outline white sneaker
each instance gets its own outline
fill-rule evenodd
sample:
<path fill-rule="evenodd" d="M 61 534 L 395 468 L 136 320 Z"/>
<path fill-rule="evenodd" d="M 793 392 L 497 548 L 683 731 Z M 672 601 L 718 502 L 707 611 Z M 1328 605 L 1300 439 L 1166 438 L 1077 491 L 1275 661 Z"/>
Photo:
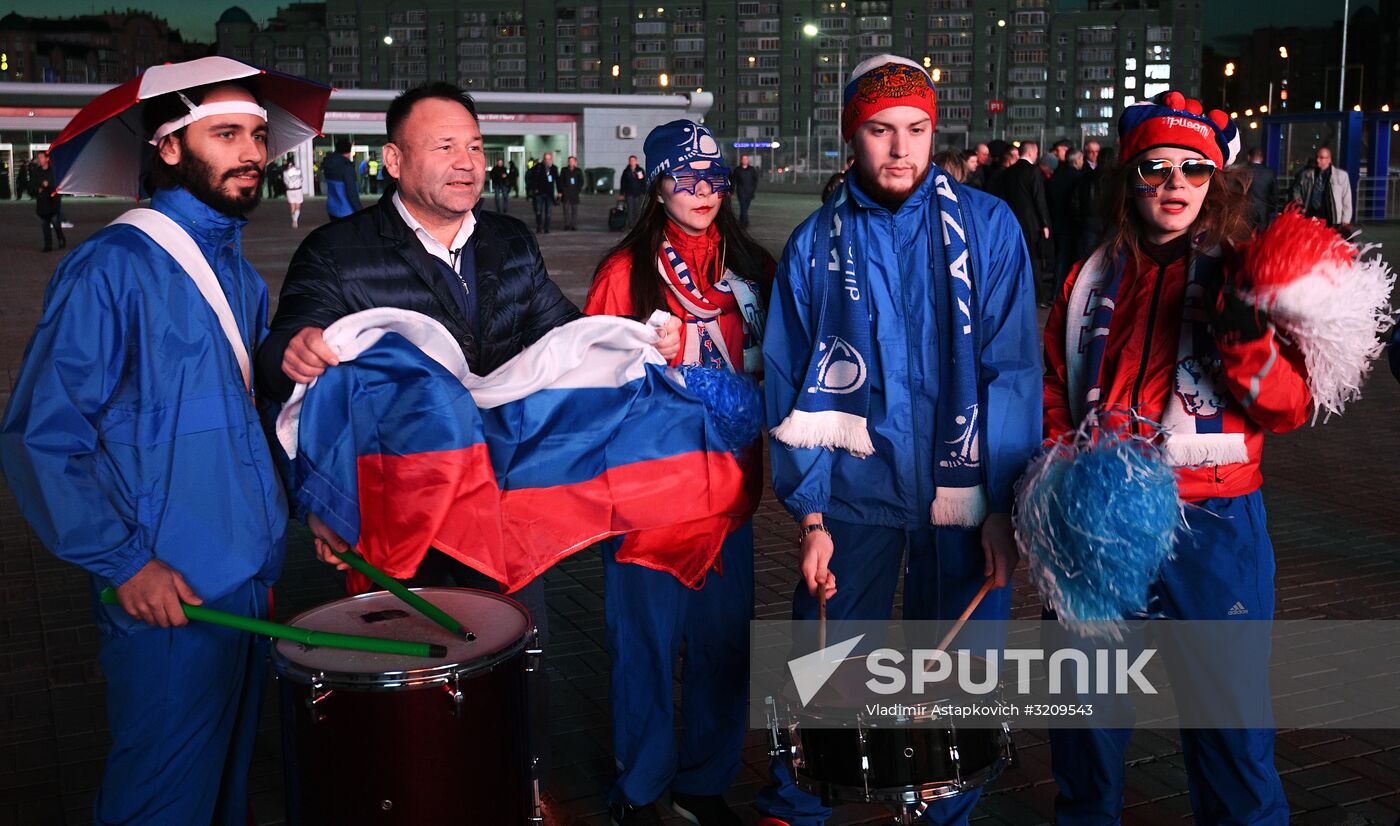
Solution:
<path fill-rule="evenodd" d="M 60 224 L 63 229 L 71 229 L 76 226 L 71 222 L 65 221 Z"/>

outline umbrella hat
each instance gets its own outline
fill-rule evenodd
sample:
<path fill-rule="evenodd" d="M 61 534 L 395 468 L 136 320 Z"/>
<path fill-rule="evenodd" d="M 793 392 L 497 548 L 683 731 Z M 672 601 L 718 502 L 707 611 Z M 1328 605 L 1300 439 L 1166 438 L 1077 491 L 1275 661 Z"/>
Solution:
<path fill-rule="evenodd" d="M 140 181 L 154 150 L 142 122 L 145 103 L 168 93 L 248 78 L 268 116 L 268 157 L 278 156 L 320 133 L 331 87 L 296 76 L 264 69 L 226 57 L 215 56 L 174 64 L 150 67 L 141 76 L 109 90 L 90 102 L 70 121 L 50 148 L 59 194 L 111 195 L 139 199 L 142 195 Z"/>

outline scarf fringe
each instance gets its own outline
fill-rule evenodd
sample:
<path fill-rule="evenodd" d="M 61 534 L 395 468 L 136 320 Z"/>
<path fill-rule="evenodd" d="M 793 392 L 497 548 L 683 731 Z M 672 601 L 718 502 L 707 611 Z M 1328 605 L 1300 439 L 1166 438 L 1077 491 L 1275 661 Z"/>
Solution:
<path fill-rule="evenodd" d="M 1161 451 L 1167 463 L 1174 467 L 1216 466 L 1248 462 L 1248 452 L 1243 433 L 1222 433 L 1218 434 L 1169 434 Z"/>
<path fill-rule="evenodd" d="M 988 505 L 984 484 L 973 487 L 937 487 L 931 509 L 931 524 L 942 526 L 972 528 L 980 526 L 987 517 Z"/>
<path fill-rule="evenodd" d="M 836 411 L 806 411 L 794 409 L 782 422 L 770 431 L 773 437 L 784 444 L 797 448 L 817 448 L 844 449 L 857 458 L 864 458 L 875 453 L 864 416 Z"/>

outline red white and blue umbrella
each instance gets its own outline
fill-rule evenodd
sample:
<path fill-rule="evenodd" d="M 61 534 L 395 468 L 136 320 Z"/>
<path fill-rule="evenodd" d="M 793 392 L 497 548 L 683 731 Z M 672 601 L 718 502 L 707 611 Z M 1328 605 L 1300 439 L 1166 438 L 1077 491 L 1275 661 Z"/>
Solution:
<path fill-rule="evenodd" d="M 320 134 L 331 87 L 292 75 L 260 68 L 227 57 L 216 56 L 151 67 L 139 77 L 110 90 L 91 101 L 66 126 L 50 149 L 59 194 L 110 195 L 139 199 L 142 195 L 140 182 L 153 150 L 141 122 L 145 101 L 173 92 L 229 81 L 250 78 L 268 115 L 268 158 L 275 157 Z"/>

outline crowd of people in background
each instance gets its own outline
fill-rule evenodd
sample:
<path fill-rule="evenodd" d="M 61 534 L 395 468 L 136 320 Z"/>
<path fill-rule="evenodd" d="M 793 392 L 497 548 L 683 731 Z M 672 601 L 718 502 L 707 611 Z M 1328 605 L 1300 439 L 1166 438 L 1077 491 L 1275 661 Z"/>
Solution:
<path fill-rule="evenodd" d="M 1048 308 L 1076 262 L 1089 256 L 1105 233 L 1100 204 L 1105 173 L 1114 167 L 1117 150 L 1090 139 L 1081 148 L 1065 138 L 1054 143 L 1048 155 L 1041 155 L 1039 143 L 1033 140 L 1010 143 L 1000 140 L 977 144 L 969 151 L 948 147 L 934 154 L 933 162 L 958 181 L 1006 200 L 1018 220 L 1035 269 L 1038 304 Z M 1294 178 L 1287 200 L 1301 207 L 1307 216 L 1321 218 L 1345 235 L 1352 235 L 1353 199 L 1347 172 L 1333 165 L 1331 148 L 1321 146 Z M 1281 195 L 1277 176 L 1265 162 L 1263 148 L 1249 149 L 1241 164 L 1249 171 L 1250 226 L 1263 230 L 1278 212 Z M 828 191 L 840 180 L 834 177 Z"/>
<path fill-rule="evenodd" d="M 1104 170 L 1113 168 L 1116 150 L 1090 138 L 1081 146 L 1061 138 L 1043 155 L 1038 141 L 993 140 L 965 149 L 947 147 L 935 153 L 932 162 L 957 181 L 1004 199 L 1018 219 L 1034 268 L 1038 304 L 1048 308 L 1075 261 L 1085 259 L 1105 233 L 1099 205 Z M 615 177 L 592 183 L 574 155 L 563 169 L 554 164 L 552 152 L 526 159 L 523 175 L 514 160 L 496 157 L 485 181 L 495 210 L 508 215 L 512 198 L 519 196 L 522 184 L 534 216 L 536 233 L 550 232 L 555 204 L 561 206 L 565 231 L 577 230 L 579 197 L 586 192 L 617 192 L 618 229 L 632 229 L 644 208 L 646 176 L 634 155 Z M 383 159 L 374 151 L 355 153 L 349 138 L 337 138 L 332 152 L 316 158 L 307 170 L 299 169 L 291 156 L 269 162 L 263 184 L 266 199 L 286 198 L 293 228 L 298 225 L 303 197 L 316 181 L 315 194 L 326 195 L 329 219 L 343 218 L 361 208 L 360 195 L 388 194 L 394 186 Z M 1249 150 L 1240 163 L 1248 169 L 1252 227 L 1264 228 L 1277 213 L 1281 197 L 1297 205 L 1310 217 L 1321 217 L 1345 235 L 1353 234 L 1353 197 L 1348 173 L 1334 165 L 1331 148 L 1323 146 L 1305 161 L 1284 193 L 1260 146 Z M 33 197 L 44 233 L 44 251 L 66 246 L 63 230 L 73 227 L 62 214 L 62 197 L 53 193 L 48 154 L 41 151 L 15 171 L 13 198 Z M 749 225 L 749 208 L 763 176 L 744 154 L 731 174 L 741 227 Z M 847 158 L 844 167 L 828 179 L 820 196 L 824 202 L 844 180 L 853 158 Z M 0 170 L 0 196 L 10 198 L 8 164 Z"/>

